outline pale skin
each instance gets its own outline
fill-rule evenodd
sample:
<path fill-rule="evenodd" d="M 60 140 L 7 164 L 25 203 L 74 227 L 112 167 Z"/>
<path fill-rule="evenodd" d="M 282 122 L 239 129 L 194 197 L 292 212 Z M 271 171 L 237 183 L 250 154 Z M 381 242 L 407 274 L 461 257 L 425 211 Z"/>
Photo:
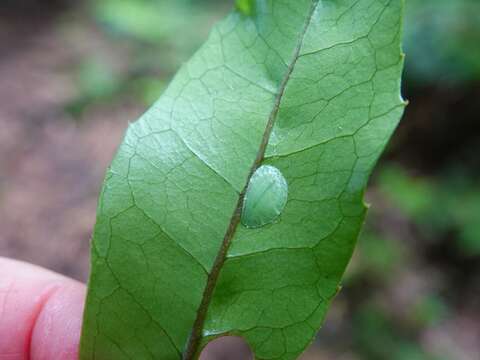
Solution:
<path fill-rule="evenodd" d="M 85 286 L 81 283 L 44 269 L 27 263 L 0 257 L 0 360 L 78 360 L 78 348 L 80 336 L 85 293 Z"/>

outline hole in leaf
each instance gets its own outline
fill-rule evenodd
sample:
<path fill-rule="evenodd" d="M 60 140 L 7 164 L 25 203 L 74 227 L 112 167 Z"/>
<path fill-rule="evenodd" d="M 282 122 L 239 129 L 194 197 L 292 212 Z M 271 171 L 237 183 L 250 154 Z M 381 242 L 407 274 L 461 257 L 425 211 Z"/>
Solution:
<path fill-rule="evenodd" d="M 252 353 L 246 341 L 239 337 L 233 336 L 224 336 L 226 337 L 221 337 L 214 340 L 209 343 L 202 352 L 199 359 L 202 360 L 253 360 L 254 358 Z"/>

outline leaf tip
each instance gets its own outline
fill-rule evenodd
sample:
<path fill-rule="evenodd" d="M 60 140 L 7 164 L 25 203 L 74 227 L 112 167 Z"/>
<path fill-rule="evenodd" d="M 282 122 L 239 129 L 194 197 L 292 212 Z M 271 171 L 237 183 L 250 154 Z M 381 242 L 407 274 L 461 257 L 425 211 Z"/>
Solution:
<path fill-rule="evenodd" d="M 242 14 L 246 16 L 250 16 L 253 15 L 254 7 L 254 0 L 236 0 L 236 9 Z"/>

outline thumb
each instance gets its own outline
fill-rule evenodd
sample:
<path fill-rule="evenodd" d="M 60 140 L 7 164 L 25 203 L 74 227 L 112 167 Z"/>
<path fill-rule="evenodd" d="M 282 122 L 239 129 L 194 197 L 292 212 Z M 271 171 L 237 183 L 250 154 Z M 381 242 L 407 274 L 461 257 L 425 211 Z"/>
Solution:
<path fill-rule="evenodd" d="M 83 284 L 33 265 L 0 257 L 0 360 L 78 360 L 78 348 L 81 328 L 85 289 Z"/>

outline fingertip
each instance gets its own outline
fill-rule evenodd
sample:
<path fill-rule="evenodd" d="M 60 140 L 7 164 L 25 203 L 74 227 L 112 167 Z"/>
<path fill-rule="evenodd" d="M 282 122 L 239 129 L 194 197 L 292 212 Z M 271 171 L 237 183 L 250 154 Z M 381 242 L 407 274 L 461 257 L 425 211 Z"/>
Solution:
<path fill-rule="evenodd" d="M 80 335 L 85 291 L 84 285 L 55 273 L 30 264 L 3 258 L 0 258 L 0 359 L 17 360 L 72 360 L 78 358 L 78 347 Z"/>
<path fill-rule="evenodd" d="M 31 359 L 36 360 L 78 360 L 78 351 L 82 320 L 85 292 L 84 286 L 73 282 L 67 282 L 55 290 L 45 303 L 35 323 L 32 333 L 30 349 Z"/>

